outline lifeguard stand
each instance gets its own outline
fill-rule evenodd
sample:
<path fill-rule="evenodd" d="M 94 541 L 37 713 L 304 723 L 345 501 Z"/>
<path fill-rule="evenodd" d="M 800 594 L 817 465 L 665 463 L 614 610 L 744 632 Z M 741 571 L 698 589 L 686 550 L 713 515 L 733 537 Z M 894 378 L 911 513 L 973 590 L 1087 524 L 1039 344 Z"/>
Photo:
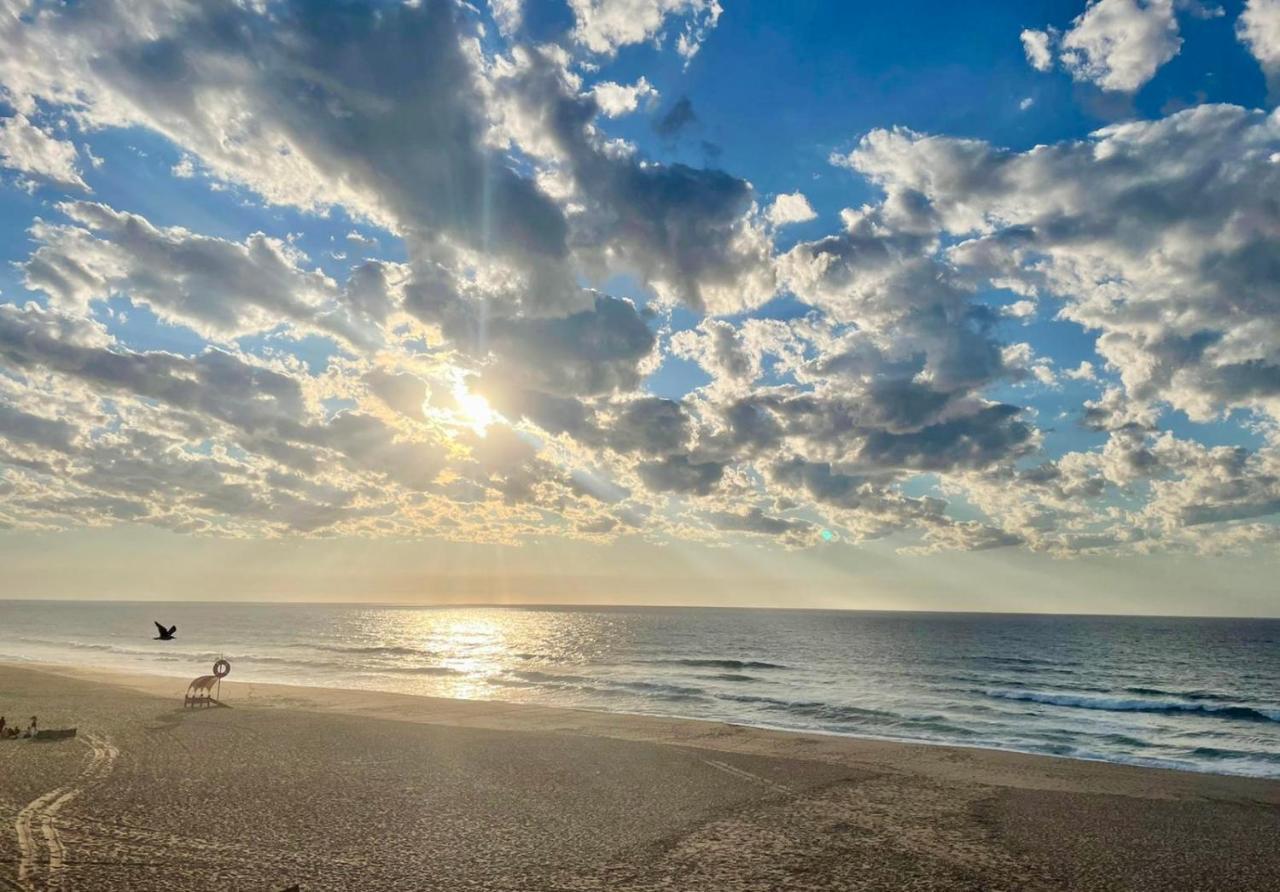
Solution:
<path fill-rule="evenodd" d="M 200 676 L 190 682 L 184 700 L 184 707 L 207 707 L 213 705 L 221 705 L 219 701 L 221 679 L 231 671 L 231 664 L 226 659 L 219 659 L 213 665 L 213 674 Z"/>

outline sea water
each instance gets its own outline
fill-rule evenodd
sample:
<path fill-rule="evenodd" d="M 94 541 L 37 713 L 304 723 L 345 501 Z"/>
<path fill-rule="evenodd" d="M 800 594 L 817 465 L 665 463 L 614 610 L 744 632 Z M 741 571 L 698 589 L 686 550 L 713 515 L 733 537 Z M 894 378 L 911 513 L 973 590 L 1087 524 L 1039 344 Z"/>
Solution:
<path fill-rule="evenodd" d="M 782 729 L 974 746 L 1210 772 L 1280 777 L 1280 620 L 658 608 L 535 607 L 425 608 L 320 605 L 0 601 L 0 660 L 57 662 L 186 677 L 207 673 L 213 660 L 223 656 L 233 664 L 232 679 L 520 702 L 723 721 Z M 179 626 L 176 641 L 155 642 L 153 620 Z"/>

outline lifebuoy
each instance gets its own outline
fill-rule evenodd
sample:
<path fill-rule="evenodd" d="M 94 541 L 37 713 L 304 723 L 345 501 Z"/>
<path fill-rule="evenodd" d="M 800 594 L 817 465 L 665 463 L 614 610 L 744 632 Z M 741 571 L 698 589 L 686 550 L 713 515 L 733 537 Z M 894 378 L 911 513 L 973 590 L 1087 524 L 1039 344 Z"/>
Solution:
<path fill-rule="evenodd" d="M 229 662 L 224 659 L 218 659 L 213 665 L 213 674 L 220 679 L 228 675 L 231 670 L 231 666 Z"/>

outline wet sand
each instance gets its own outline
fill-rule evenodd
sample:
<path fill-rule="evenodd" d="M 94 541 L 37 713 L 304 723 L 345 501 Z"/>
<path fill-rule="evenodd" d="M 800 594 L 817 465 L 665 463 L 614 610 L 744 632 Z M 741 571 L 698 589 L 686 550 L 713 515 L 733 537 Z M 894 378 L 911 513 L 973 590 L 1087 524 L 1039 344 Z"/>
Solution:
<path fill-rule="evenodd" d="M 77 725 L 78 739 L 61 742 L 0 741 L 0 888 L 90 890 L 268 890 L 299 884 L 303 890 L 726 890 L 1275 890 L 1280 884 L 1280 781 L 1211 776 L 997 752 L 767 731 L 720 724 L 502 704 L 272 685 L 224 683 L 223 699 L 231 708 L 183 710 L 184 680 L 0 664 L 0 712 L 11 719 L 38 714 L 44 727 Z"/>

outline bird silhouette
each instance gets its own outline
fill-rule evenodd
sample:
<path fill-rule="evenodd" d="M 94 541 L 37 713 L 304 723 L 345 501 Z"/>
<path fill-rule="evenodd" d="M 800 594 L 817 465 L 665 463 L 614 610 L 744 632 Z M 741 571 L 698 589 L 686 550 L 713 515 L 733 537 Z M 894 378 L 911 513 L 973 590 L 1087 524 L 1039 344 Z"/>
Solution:
<path fill-rule="evenodd" d="M 173 640 L 177 630 L 177 625 L 167 628 L 157 621 L 153 621 L 158 631 L 158 635 L 152 640 Z"/>

